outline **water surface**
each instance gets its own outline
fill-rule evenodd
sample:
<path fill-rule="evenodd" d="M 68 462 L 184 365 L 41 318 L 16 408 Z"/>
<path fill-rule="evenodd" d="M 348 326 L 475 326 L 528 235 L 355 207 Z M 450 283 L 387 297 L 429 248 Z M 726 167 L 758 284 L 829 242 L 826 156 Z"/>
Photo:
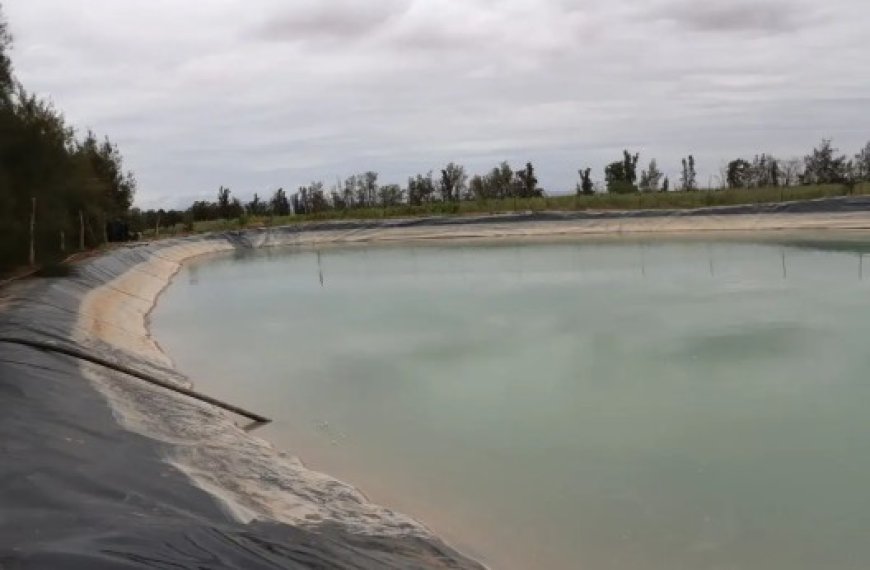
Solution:
<path fill-rule="evenodd" d="M 154 314 L 154 333 L 181 370 L 196 380 L 197 388 L 276 419 L 259 434 L 318 469 L 359 486 L 370 498 L 419 518 L 460 549 L 499 568 L 828 570 L 870 568 L 870 418 L 866 410 L 870 395 L 870 285 L 863 280 L 862 242 L 805 239 L 762 243 L 717 241 L 577 242 L 254 251 L 198 260 L 184 268 Z"/>

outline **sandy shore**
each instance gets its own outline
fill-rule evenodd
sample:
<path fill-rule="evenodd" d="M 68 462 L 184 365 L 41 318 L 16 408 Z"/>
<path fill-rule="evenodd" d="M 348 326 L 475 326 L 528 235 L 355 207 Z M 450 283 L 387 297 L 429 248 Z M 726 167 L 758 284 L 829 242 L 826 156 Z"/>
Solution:
<path fill-rule="evenodd" d="M 85 342 L 95 339 L 120 350 L 157 363 L 164 366 L 171 366 L 171 362 L 152 338 L 147 327 L 147 318 L 162 291 L 167 287 L 184 261 L 210 253 L 233 250 L 232 244 L 222 239 L 204 239 L 202 240 L 170 245 L 149 256 L 147 260 L 130 268 L 127 272 L 109 282 L 87 293 L 81 302 L 76 341 Z"/>

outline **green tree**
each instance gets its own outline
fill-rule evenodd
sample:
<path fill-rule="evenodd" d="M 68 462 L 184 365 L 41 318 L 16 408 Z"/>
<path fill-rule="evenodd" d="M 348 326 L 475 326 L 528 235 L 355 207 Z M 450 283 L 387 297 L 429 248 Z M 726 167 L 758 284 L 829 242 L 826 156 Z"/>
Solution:
<path fill-rule="evenodd" d="M 520 170 L 515 173 L 519 197 L 525 198 L 538 197 L 543 196 L 543 189 L 538 187 L 538 180 L 535 174 L 534 168 L 531 162 L 528 162 L 523 170 Z"/>
<path fill-rule="evenodd" d="M 743 159 L 735 159 L 728 163 L 727 170 L 726 179 L 728 187 L 733 189 L 740 188 L 745 188 L 749 186 L 751 164 L 747 161 Z"/>
<path fill-rule="evenodd" d="M 378 172 L 369 171 L 355 177 L 356 185 L 356 198 L 355 202 L 357 207 L 366 208 L 374 207 L 377 205 L 378 187 Z"/>
<path fill-rule="evenodd" d="M 623 169 L 625 176 L 625 181 L 633 187 L 637 181 L 637 166 L 639 159 L 639 152 L 632 155 L 626 150 L 622 151 L 624 156 L 623 161 L 624 166 Z"/>
<path fill-rule="evenodd" d="M 489 192 L 497 198 L 504 198 L 515 197 L 516 193 L 516 187 L 514 184 L 514 173 L 508 162 L 504 161 L 496 168 L 492 170 L 486 182 L 490 189 Z"/>
<path fill-rule="evenodd" d="M 330 198 L 332 209 L 337 210 L 346 210 L 348 206 L 344 199 L 344 196 L 341 190 L 343 186 L 339 180 L 337 185 L 332 187 L 330 193 Z"/>
<path fill-rule="evenodd" d="M 2 6 L 0 6 L 0 104 L 8 105 L 13 94 L 15 83 L 13 72 L 12 63 L 8 53 L 11 48 L 13 39 L 11 34 L 8 29 L 8 25 L 3 15 Z"/>
<path fill-rule="evenodd" d="M 748 182 L 746 186 L 755 188 L 774 187 L 779 186 L 782 175 L 780 167 L 780 162 L 772 156 L 765 154 L 755 156 L 748 172 Z"/>
<path fill-rule="evenodd" d="M 201 201 L 195 201 L 188 210 L 190 218 L 194 221 L 205 221 L 218 219 L 219 215 L 216 204 L 206 201 L 199 200 Z"/>
<path fill-rule="evenodd" d="M 439 191 L 441 195 L 441 199 L 446 202 L 454 201 L 458 201 L 466 191 L 467 175 L 463 166 L 451 162 L 445 168 L 441 170 L 441 175 L 439 183 Z"/>
<path fill-rule="evenodd" d="M 414 177 L 409 178 L 408 183 L 408 200 L 410 205 L 415 206 L 419 206 L 431 202 L 435 194 L 435 186 L 431 170 L 426 175 L 418 174 Z"/>
<path fill-rule="evenodd" d="M 252 200 L 246 204 L 246 208 L 248 213 L 253 216 L 261 216 L 266 214 L 267 206 L 265 202 L 261 200 L 257 193 L 254 193 Z"/>
<path fill-rule="evenodd" d="M 652 159 L 649 164 L 648 169 L 643 171 L 641 175 L 639 187 L 642 192 L 655 192 L 659 191 L 663 173 L 658 168 L 656 160 Z"/>
<path fill-rule="evenodd" d="M 627 150 L 623 150 L 623 160 L 610 163 L 605 169 L 605 177 L 608 193 L 629 193 L 636 192 L 638 189 L 635 183 L 637 179 L 637 165 L 639 158 L 639 154 L 631 155 Z"/>
<path fill-rule="evenodd" d="M 781 166 L 782 184 L 785 186 L 792 186 L 799 183 L 803 174 L 804 161 L 800 158 L 794 157 L 781 161 Z"/>
<path fill-rule="evenodd" d="M 471 198 L 481 201 L 483 201 L 487 199 L 486 185 L 482 176 L 478 175 L 474 175 L 469 182 L 469 191 Z"/>
<path fill-rule="evenodd" d="M 577 194 L 590 195 L 594 194 L 594 184 L 591 179 L 591 168 L 586 168 L 578 171 L 581 180 L 577 185 L 576 190 Z"/>
<path fill-rule="evenodd" d="M 379 201 L 382 208 L 386 208 L 398 206 L 402 203 L 404 196 L 404 192 L 398 184 L 387 184 L 380 187 L 379 192 Z"/>
<path fill-rule="evenodd" d="M 342 201 L 346 208 L 352 208 L 356 206 L 356 190 L 357 184 L 355 175 L 353 175 L 345 179 L 342 192 Z"/>
<path fill-rule="evenodd" d="M 35 262 L 50 261 L 67 254 L 69 250 L 96 245 L 108 238 L 107 223 L 128 219 L 137 182 L 131 172 L 125 172 L 120 151 L 107 138 L 101 144 L 92 132 L 79 139 L 72 127 L 68 126 L 62 114 L 49 103 L 28 92 L 15 78 L 9 54 L 12 40 L 6 21 L 0 16 L 0 270 L 29 262 L 31 245 L 35 252 Z M 31 244 L 30 219 L 35 212 L 35 225 Z M 111 237 L 120 237 L 122 233 L 113 231 Z"/>
<path fill-rule="evenodd" d="M 298 215 L 309 214 L 316 214 L 326 211 L 331 208 L 324 189 L 324 185 L 321 181 L 316 181 L 307 186 L 302 186 L 298 190 L 290 199 L 290 203 L 293 213 Z"/>
<path fill-rule="evenodd" d="M 615 193 L 619 194 L 636 192 L 637 188 L 632 185 L 627 179 L 624 162 L 618 161 L 610 164 L 605 167 L 605 179 L 608 193 Z"/>
<path fill-rule="evenodd" d="M 518 186 L 515 181 L 514 173 L 508 162 L 504 161 L 484 176 L 476 176 L 472 183 L 472 192 L 476 198 L 480 200 L 497 199 L 503 199 L 517 196 Z"/>
<path fill-rule="evenodd" d="M 695 191 L 698 189 L 696 180 L 697 176 L 695 168 L 695 160 L 692 154 L 687 157 L 682 159 L 682 170 L 680 180 L 680 189 L 684 191 Z"/>
<path fill-rule="evenodd" d="M 812 154 L 806 156 L 804 160 L 805 166 L 801 180 L 803 184 L 838 184 L 845 183 L 847 179 L 847 161 L 845 155 L 838 155 L 838 149 L 832 147 L 831 139 L 823 139 L 819 147 L 813 149 Z"/>
<path fill-rule="evenodd" d="M 123 172 L 123 159 L 117 146 L 106 137 L 101 143 L 97 142 L 96 135 L 89 130 L 84 140 L 77 145 L 77 151 L 85 155 L 90 162 L 94 174 L 103 182 L 106 201 L 105 206 L 111 215 L 117 216 L 127 212 L 132 205 L 135 194 L 136 186 L 135 178 L 132 172 Z"/>
<path fill-rule="evenodd" d="M 870 181 L 870 141 L 855 155 L 855 160 L 854 165 L 855 169 L 855 173 L 859 181 L 865 182 Z"/>
<path fill-rule="evenodd" d="M 217 196 L 217 208 L 218 214 L 221 219 L 230 219 L 231 215 L 231 193 L 230 189 L 221 185 L 219 188 Z"/>
<path fill-rule="evenodd" d="M 325 187 L 322 181 L 316 181 L 311 183 L 309 187 L 310 197 L 310 212 L 317 213 L 326 211 L 331 208 L 324 189 Z"/>
<path fill-rule="evenodd" d="M 244 217 L 245 213 L 244 207 L 242 203 L 237 197 L 233 197 L 230 202 L 228 215 L 227 219 L 232 219 L 230 220 L 238 219 Z"/>
<path fill-rule="evenodd" d="M 283 188 L 278 188 L 269 201 L 269 209 L 271 214 L 275 216 L 287 216 L 290 212 L 290 203 Z"/>

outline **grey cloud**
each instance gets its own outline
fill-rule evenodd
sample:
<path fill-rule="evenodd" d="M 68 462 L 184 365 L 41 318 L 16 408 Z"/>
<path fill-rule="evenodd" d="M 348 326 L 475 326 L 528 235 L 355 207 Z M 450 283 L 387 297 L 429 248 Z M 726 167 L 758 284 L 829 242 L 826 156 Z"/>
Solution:
<path fill-rule="evenodd" d="M 791 32 L 811 23 L 816 17 L 813 8 L 801 2 L 785 0 L 771 0 L 751 1 L 747 0 L 719 1 L 681 0 L 670 2 L 654 11 L 654 15 L 662 19 L 670 21 L 685 29 L 703 32 Z"/>
<path fill-rule="evenodd" d="M 445 29 L 435 26 L 413 26 L 402 30 L 389 39 L 389 44 L 401 49 L 407 49 L 418 50 L 427 52 L 460 51 L 486 45 L 486 40 L 482 34 L 469 33 L 464 31 Z"/>
<path fill-rule="evenodd" d="M 388 0 L 189 0 L 1 0 L 17 40 L 12 58 L 26 87 L 52 99 L 74 125 L 110 135 L 118 143 L 140 183 L 138 202 L 146 206 L 181 206 L 193 196 L 211 196 L 219 185 L 228 185 L 242 198 L 280 186 L 290 190 L 315 178 L 332 185 L 337 177 L 372 168 L 387 182 L 398 182 L 454 160 L 479 173 L 504 158 L 517 165 L 531 159 L 537 166 L 542 185 L 553 192 L 573 189 L 578 167 L 591 166 L 600 180 L 604 165 L 627 147 L 641 152 L 643 162 L 655 156 L 673 178 L 681 157 L 691 152 L 698 158 L 700 180 L 718 172 L 720 160 L 763 151 L 785 156 L 805 154 L 822 136 L 833 137 L 840 148 L 851 153 L 870 139 L 870 119 L 864 111 L 870 90 L 870 76 L 857 72 L 867 66 L 864 23 L 870 16 L 867 0 L 827 0 L 826 7 L 807 12 L 804 0 L 762 0 L 749 6 L 745 0 Z"/>
<path fill-rule="evenodd" d="M 371 34 L 406 12 L 411 5 L 411 0 L 382 0 L 375 2 L 363 0 L 343 0 L 328 2 L 321 0 L 294 3 L 292 7 L 269 17 L 268 21 L 262 23 L 253 30 L 253 36 L 268 40 L 290 42 L 314 39 L 328 39 L 335 40 L 359 38 Z"/>

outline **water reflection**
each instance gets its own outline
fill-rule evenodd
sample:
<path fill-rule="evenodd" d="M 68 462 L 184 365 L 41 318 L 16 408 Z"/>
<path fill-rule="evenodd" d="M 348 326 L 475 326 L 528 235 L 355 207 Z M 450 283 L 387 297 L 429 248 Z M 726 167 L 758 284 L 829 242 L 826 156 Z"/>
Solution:
<path fill-rule="evenodd" d="M 637 241 L 636 256 L 625 256 L 625 248 L 613 248 L 613 267 L 627 269 L 625 277 L 630 279 L 632 272 L 643 279 L 667 277 L 669 270 L 676 262 L 672 255 L 662 255 L 677 246 L 685 253 L 679 261 L 680 271 L 685 271 L 687 262 L 711 279 L 730 279 L 739 274 L 773 268 L 783 280 L 814 278 L 849 278 L 863 281 L 863 256 L 870 246 L 859 242 L 843 241 L 802 241 L 789 240 L 774 242 L 681 242 Z M 384 245 L 315 250 L 309 253 L 315 262 L 314 277 L 321 287 L 327 287 L 327 266 L 332 259 L 340 266 L 347 265 L 334 278 L 350 278 L 349 268 L 354 268 L 352 279 L 363 275 L 368 278 L 384 277 L 373 272 L 372 268 L 383 255 L 406 262 L 407 266 L 393 270 L 397 277 L 409 277 L 418 282 L 435 273 L 441 278 L 455 278 L 469 284 L 481 272 L 476 255 L 473 261 L 469 258 L 470 244 L 447 245 L 418 245 L 403 247 Z M 485 246 L 500 262 L 501 271 L 512 276 L 519 283 L 525 282 L 531 275 L 553 273 L 582 277 L 587 271 L 584 267 L 584 255 L 613 245 L 583 243 L 575 244 L 560 243 L 544 245 L 532 243 L 492 244 Z M 803 271 L 801 256 L 807 252 L 844 254 L 835 257 L 837 263 L 828 263 L 825 272 Z M 301 253 L 294 248 L 265 248 L 262 253 L 272 262 Z M 561 263 L 551 257 L 543 265 L 536 257 L 540 247 L 552 248 L 563 253 Z M 236 252 L 234 259 L 248 259 L 260 252 Z M 735 249 L 752 248 L 752 255 L 734 254 Z M 352 258 L 360 259 L 360 264 L 347 263 Z M 794 268 L 792 256 L 798 263 Z M 190 278 L 198 279 L 193 272 Z M 448 255 L 452 251 L 459 255 Z"/>
<path fill-rule="evenodd" d="M 320 286 L 323 287 L 324 285 L 324 274 L 322 266 L 321 253 L 319 250 L 316 253 L 317 259 L 317 263 L 319 279 Z"/>
<path fill-rule="evenodd" d="M 782 245 L 792 248 L 804 250 L 810 250 L 823 252 L 842 253 L 853 253 L 862 255 L 870 252 L 870 241 L 865 237 L 856 236 L 851 239 L 808 240 L 792 239 L 783 240 Z"/>
<path fill-rule="evenodd" d="M 187 273 L 188 277 L 188 284 L 194 286 L 199 284 L 199 265 L 194 263 L 189 265 Z"/>

